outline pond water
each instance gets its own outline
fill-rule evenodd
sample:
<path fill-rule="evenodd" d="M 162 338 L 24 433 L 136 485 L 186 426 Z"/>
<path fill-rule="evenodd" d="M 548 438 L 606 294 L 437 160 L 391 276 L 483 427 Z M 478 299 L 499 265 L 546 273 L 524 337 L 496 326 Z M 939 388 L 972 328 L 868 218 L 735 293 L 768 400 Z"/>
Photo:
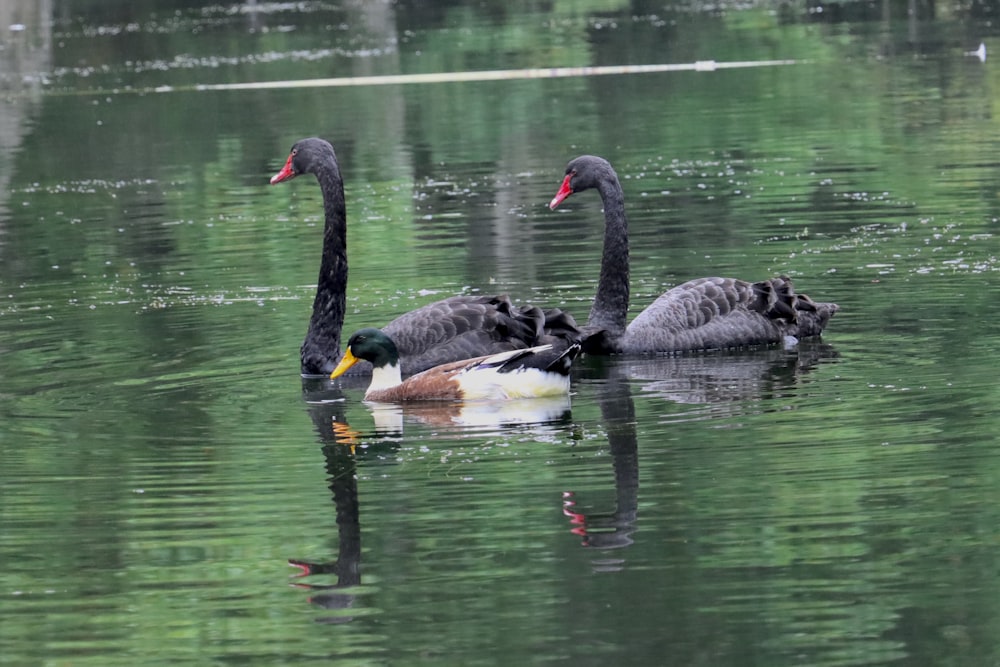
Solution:
<path fill-rule="evenodd" d="M 1000 74 L 988 54 L 1000 51 L 995 2 L 951 5 L 771 3 L 561 2 L 237 3 L 12 1 L 0 10 L 0 665 L 511 665 L 985 665 L 999 661 L 1000 454 L 996 447 L 998 220 L 1000 216 Z M 590 192 L 548 211 L 568 159 L 585 152 L 606 156 L 622 178 L 631 225 L 633 312 L 671 285 L 702 275 L 793 276 L 800 291 L 842 305 L 823 338 L 791 349 L 667 358 L 584 359 L 574 370 L 570 402 L 395 410 L 366 406 L 360 381 L 302 380 L 297 353 L 308 320 L 322 237 L 322 201 L 312 178 L 268 187 L 295 139 L 324 135 L 336 146 L 346 180 L 351 268 L 347 330 L 382 323 L 420 304 L 454 293 L 509 293 L 517 301 L 561 306 L 584 320 L 596 283 L 603 227 L 599 200 Z M 344 85 L 342 78 L 698 62 L 681 71 Z"/>

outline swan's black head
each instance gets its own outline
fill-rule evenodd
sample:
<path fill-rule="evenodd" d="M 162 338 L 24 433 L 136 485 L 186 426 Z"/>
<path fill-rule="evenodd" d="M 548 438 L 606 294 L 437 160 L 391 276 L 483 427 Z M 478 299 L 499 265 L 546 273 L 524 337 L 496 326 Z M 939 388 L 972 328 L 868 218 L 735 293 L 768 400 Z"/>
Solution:
<path fill-rule="evenodd" d="M 549 209 L 554 209 L 564 200 L 572 194 L 591 188 L 597 188 L 601 182 L 612 181 L 617 182 L 618 178 L 610 163 L 602 157 L 588 155 L 582 155 L 570 161 L 567 165 L 563 182 L 558 192 L 549 205 Z"/>
<path fill-rule="evenodd" d="M 315 173 L 321 166 L 333 164 L 337 164 L 336 156 L 332 145 L 325 140 L 317 137 L 311 137 L 299 141 L 294 144 L 283 168 L 269 180 L 272 185 L 291 179 L 304 173 Z"/>

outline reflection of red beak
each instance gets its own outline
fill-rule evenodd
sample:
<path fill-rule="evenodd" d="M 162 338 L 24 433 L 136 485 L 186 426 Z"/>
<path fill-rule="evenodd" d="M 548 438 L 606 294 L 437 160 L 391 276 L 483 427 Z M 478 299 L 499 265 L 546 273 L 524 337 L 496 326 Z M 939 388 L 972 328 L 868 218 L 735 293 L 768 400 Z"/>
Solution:
<path fill-rule="evenodd" d="M 587 546 L 588 531 L 586 523 L 586 514 L 575 512 L 571 509 L 575 506 L 574 492 L 563 492 L 563 514 L 570 519 L 570 523 L 575 526 L 570 529 L 570 533 L 586 538 L 582 543 L 585 546 Z"/>
<path fill-rule="evenodd" d="M 307 562 L 294 559 L 289 559 L 288 562 L 289 565 L 300 569 L 300 572 L 291 576 L 298 577 L 304 577 L 312 574 L 313 566 Z"/>
<path fill-rule="evenodd" d="M 573 174 L 567 174 L 558 192 L 549 204 L 549 208 L 553 210 L 564 200 L 573 193 L 570 183 Z M 275 181 L 272 178 L 272 183 Z"/>
<path fill-rule="evenodd" d="M 283 168 L 270 179 L 270 184 L 273 185 L 281 182 L 293 178 L 297 175 L 294 171 L 292 163 L 294 155 L 289 155 L 289 156 Z"/>

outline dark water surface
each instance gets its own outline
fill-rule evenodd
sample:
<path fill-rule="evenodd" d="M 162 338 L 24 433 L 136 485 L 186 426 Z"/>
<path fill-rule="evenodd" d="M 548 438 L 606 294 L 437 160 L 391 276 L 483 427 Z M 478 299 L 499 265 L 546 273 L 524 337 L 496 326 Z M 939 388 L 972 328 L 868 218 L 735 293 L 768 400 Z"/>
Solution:
<path fill-rule="evenodd" d="M 1000 50 L 993 4 L 918 6 L 911 20 L 905 4 L 854 5 L 620 3 L 224 3 L 49 1 L 0 5 L 0 665 L 756 665 L 995 665 L 1000 607 L 1000 456 L 997 452 L 997 291 L 1000 172 L 996 66 L 965 52 Z M 631 227 L 634 312 L 672 284 L 712 273 L 756 280 L 786 272 L 802 291 L 843 306 L 823 338 L 797 348 L 678 358 L 585 360 L 574 373 L 571 402 L 377 411 L 361 402 L 361 384 L 301 380 L 296 371 L 319 259 L 322 219 L 320 192 L 310 179 L 268 187 L 295 139 L 317 133 L 334 142 L 347 182 L 351 271 L 347 329 L 382 323 L 419 304 L 453 293 L 508 292 L 517 300 L 564 307 L 584 320 L 596 284 L 602 233 L 600 204 L 592 192 L 547 210 L 568 159 L 586 151 L 610 158 L 623 180 Z M 526 68 L 774 60 L 795 60 L 791 65 L 602 76 L 253 90 L 202 90 L 199 85 Z"/>

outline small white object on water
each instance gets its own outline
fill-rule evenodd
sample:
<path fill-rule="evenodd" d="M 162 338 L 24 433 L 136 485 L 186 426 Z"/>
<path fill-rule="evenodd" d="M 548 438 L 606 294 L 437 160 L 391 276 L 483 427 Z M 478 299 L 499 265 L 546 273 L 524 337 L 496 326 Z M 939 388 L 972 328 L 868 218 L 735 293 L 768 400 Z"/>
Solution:
<path fill-rule="evenodd" d="M 985 43 L 981 42 L 977 50 L 973 51 L 966 52 L 966 55 L 969 56 L 977 57 L 981 62 L 985 62 L 986 58 L 986 50 Z"/>
<path fill-rule="evenodd" d="M 9 26 L 9 31 L 14 32 L 23 32 L 26 28 L 25 24 L 16 23 Z"/>

